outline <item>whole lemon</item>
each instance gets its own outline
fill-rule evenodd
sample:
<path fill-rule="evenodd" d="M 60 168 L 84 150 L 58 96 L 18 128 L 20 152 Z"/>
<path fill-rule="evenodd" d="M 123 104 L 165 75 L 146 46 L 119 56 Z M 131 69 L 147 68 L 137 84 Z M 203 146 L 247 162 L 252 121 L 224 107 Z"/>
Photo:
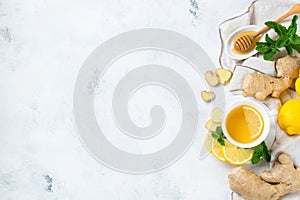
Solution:
<path fill-rule="evenodd" d="M 299 76 L 296 80 L 295 84 L 295 88 L 298 95 L 300 96 L 300 78 Z"/>
<path fill-rule="evenodd" d="M 296 134 L 300 134 L 300 99 L 291 99 L 284 104 L 280 110 L 278 116 L 278 123 L 282 130 L 291 135 Z"/>

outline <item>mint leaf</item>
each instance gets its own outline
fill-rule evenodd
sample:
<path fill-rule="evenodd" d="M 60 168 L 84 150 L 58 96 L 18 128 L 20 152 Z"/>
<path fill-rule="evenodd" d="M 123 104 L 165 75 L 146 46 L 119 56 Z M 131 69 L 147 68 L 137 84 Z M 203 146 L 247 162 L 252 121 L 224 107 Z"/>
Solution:
<path fill-rule="evenodd" d="M 223 146 L 225 146 L 225 142 L 223 138 L 220 137 L 217 141 Z"/>
<path fill-rule="evenodd" d="M 296 20 L 297 22 L 298 17 L 299 16 L 295 15 L 292 20 L 291 24 L 288 28 L 287 35 L 292 36 L 296 34 L 297 29 L 297 25 Z"/>
<path fill-rule="evenodd" d="M 294 35 L 292 39 L 291 37 L 291 44 L 300 44 L 300 37 L 298 35 Z"/>
<path fill-rule="evenodd" d="M 270 162 L 271 158 L 271 156 L 269 151 L 265 143 L 266 142 L 263 142 L 252 149 L 254 149 L 254 151 L 251 161 L 252 164 L 256 164 L 260 162 L 261 158 L 266 161 L 269 162 Z"/>
<path fill-rule="evenodd" d="M 211 134 L 211 135 L 214 139 L 218 139 L 219 137 L 219 135 L 214 133 Z"/>
<path fill-rule="evenodd" d="M 256 151 L 254 151 L 251 161 L 252 164 L 258 164 L 260 161 L 260 157 L 261 157 L 260 153 L 259 153 Z"/>
<path fill-rule="evenodd" d="M 283 26 L 275 22 L 269 21 L 264 24 L 275 30 L 276 33 L 280 36 L 286 34 L 288 30 Z"/>
<path fill-rule="evenodd" d="M 216 133 L 213 133 L 211 134 L 213 138 L 217 140 L 217 142 L 218 142 L 223 146 L 225 145 L 224 136 L 224 134 L 221 126 L 217 126 L 216 129 Z"/>
<path fill-rule="evenodd" d="M 289 44 L 290 45 L 286 45 L 285 47 L 287 51 L 288 55 L 292 55 L 293 51 L 293 49 L 291 45 Z"/>
<path fill-rule="evenodd" d="M 263 57 L 265 61 L 266 60 L 272 60 L 274 57 L 276 53 L 273 52 L 273 51 L 269 51 L 265 53 Z"/>
<path fill-rule="evenodd" d="M 265 53 L 269 51 L 270 49 L 271 48 L 267 45 L 263 43 L 259 42 L 257 42 L 256 45 L 256 50 L 260 52 Z"/>
<path fill-rule="evenodd" d="M 295 49 L 299 54 L 300 52 L 300 44 L 296 45 L 297 44 L 291 44 L 292 48 Z"/>
<path fill-rule="evenodd" d="M 270 38 L 268 34 L 266 34 L 265 39 L 267 43 L 271 44 L 275 44 L 276 41 Z"/>
<path fill-rule="evenodd" d="M 270 162 L 271 158 L 270 152 L 269 151 L 264 141 L 262 144 L 262 156 L 263 160 L 268 161 L 266 162 Z"/>
<path fill-rule="evenodd" d="M 216 128 L 216 132 L 220 135 L 224 136 L 224 134 L 221 126 L 217 126 Z"/>
<path fill-rule="evenodd" d="M 275 44 L 276 47 L 279 48 L 284 47 L 287 43 L 289 41 L 287 37 L 288 36 L 280 36 L 282 37 L 278 38 Z"/>

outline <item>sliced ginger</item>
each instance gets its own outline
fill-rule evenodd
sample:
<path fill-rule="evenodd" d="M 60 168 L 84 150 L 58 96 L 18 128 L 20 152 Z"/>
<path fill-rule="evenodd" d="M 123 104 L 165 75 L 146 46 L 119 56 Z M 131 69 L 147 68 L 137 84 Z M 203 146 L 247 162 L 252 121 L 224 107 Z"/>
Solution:
<path fill-rule="evenodd" d="M 210 86 L 214 87 L 220 84 L 224 84 L 223 85 L 227 84 L 230 80 L 232 76 L 233 73 L 229 70 L 223 68 L 219 68 L 215 71 L 212 71 L 210 70 L 205 73 L 205 79 Z"/>
<path fill-rule="evenodd" d="M 216 73 L 213 71 L 210 70 L 206 72 L 205 75 L 205 79 L 210 86 L 214 87 L 218 85 L 219 83 L 219 81 L 217 73 Z"/>
<path fill-rule="evenodd" d="M 216 132 L 216 129 L 217 127 L 222 125 L 221 122 L 215 122 L 211 119 L 209 119 L 205 125 L 205 128 L 211 132 L 214 132 L 212 133 Z"/>
<path fill-rule="evenodd" d="M 210 119 L 206 122 L 205 127 L 209 132 L 215 133 L 218 126 L 222 126 L 222 122 L 223 112 L 222 110 L 218 108 L 214 108 L 210 113 Z"/>
<path fill-rule="evenodd" d="M 213 122 L 220 123 L 222 122 L 223 115 L 223 111 L 219 108 L 215 108 L 211 111 L 210 116 Z"/>
<path fill-rule="evenodd" d="M 204 100 L 206 102 L 210 102 L 215 99 L 216 96 L 214 92 L 205 90 L 206 91 L 202 91 L 201 94 L 202 100 Z"/>
<path fill-rule="evenodd" d="M 230 80 L 232 76 L 233 73 L 230 71 L 226 69 L 222 68 L 218 68 L 217 70 L 217 74 L 219 79 L 219 83 L 225 85 L 223 84 L 227 84 Z"/>

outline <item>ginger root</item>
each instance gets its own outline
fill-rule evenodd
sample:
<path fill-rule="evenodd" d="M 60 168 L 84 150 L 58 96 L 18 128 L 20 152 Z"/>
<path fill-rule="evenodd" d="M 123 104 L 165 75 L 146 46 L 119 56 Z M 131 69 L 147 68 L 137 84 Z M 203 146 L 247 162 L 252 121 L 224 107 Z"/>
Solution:
<path fill-rule="evenodd" d="M 255 73 L 250 73 L 252 74 L 247 74 L 244 78 L 242 85 L 243 91 L 242 95 L 246 97 L 249 96 L 254 96 L 257 100 L 261 101 L 265 99 L 268 95 L 272 94 L 272 97 L 279 98 L 280 94 L 285 90 L 289 88 L 292 83 L 292 79 L 288 77 L 280 78 L 281 79 L 275 78 L 274 78 L 268 75 Z"/>
<path fill-rule="evenodd" d="M 289 89 L 285 90 L 285 91 L 281 93 L 280 97 L 279 97 L 282 103 L 283 104 L 287 102 L 289 100 L 295 98 L 299 98 L 299 97 L 296 92 L 297 91 L 295 91 L 291 89 Z"/>
<path fill-rule="evenodd" d="M 289 77 L 292 79 L 297 78 L 299 73 L 300 65 L 300 59 L 295 56 L 284 56 L 286 57 L 279 58 L 276 63 L 277 78 L 278 77 Z"/>
<path fill-rule="evenodd" d="M 253 73 L 251 74 L 247 74 L 244 78 L 242 85 L 243 90 L 243 94 L 245 97 L 250 96 L 254 96 L 258 100 L 264 100 L 271 93 L 272 97 L 279 98 L 280 94 L 285 90 L 291 86 L 293 82 L 293 79 L 297 78 L 299 74 L 300 63 L 300 59 L 296 57 L 287 56 L 278 59 L 275 67 L 277 71 L 277 77 L 281 78 L 274 78 L 268 75 L 262 74 Z"/>
<path fill-rule="evenodd" d="M 258 176 L 249 170 L 242 166 L 234 168 L 231 170 L 228 176 L 230 187 L 232 190 L 240 194 L 244 199 L 254 200 L 277 200 L 281 197 L 289 193 L 300 191 L 300 168 L 295 168 L 292 158 L 288 154 L 282 153 L 278 158 L 278 162 L 276 162 L 274 167 L 269 171 L 264 171 L 260 173 L 260 176 Z"/>

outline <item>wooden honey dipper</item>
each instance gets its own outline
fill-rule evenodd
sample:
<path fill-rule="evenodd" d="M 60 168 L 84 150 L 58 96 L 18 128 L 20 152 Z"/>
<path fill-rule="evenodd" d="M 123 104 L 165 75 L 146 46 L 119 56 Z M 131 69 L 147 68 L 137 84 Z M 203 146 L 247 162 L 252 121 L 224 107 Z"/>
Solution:
<path fill-rule="evenodd" d="M 253 34 L 245 34 L 237 36 L 237 37 L 234 41 L 234 49 L 240 52 L 244 52 L 248 50 L 250 50 L 249 49 L 253 43 L 256 37 L 269 30 L 271 28 L 267 26 L 265 26 L 265 27 L 261 29 Z M 300 13 L 300 4 L 296 4 L 292 6 L 292 7 L 289 11 L 274 21 L 277 23 L 281 22 L 282 21 L 291 15 Z"/>

